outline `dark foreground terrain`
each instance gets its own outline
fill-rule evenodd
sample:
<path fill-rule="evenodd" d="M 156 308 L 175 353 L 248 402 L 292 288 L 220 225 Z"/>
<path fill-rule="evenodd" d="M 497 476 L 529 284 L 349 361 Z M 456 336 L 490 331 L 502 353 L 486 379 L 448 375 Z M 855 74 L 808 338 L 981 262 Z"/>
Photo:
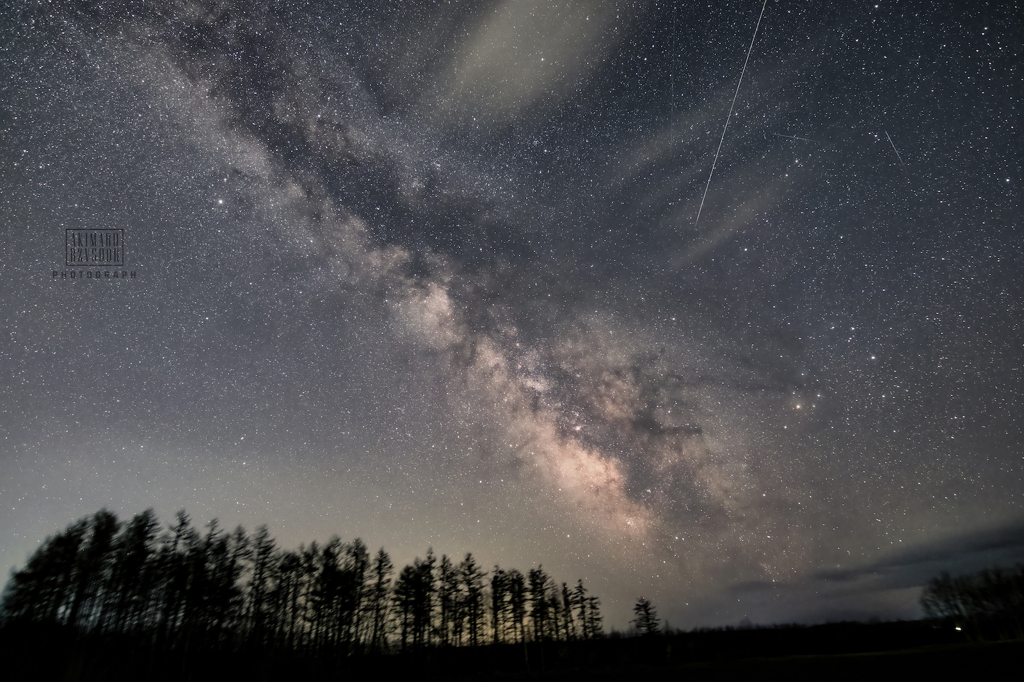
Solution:
<path fill-rule="evenodd" d="M 740 680 L 763 682 L 778 680 L 826 680 L 830 682 L 850 680 L 877 682 L 886 679 L 967 680 L 974 679 L 997 680 L 1019 680 L 1024 662 L 1024 643 L 1018 642 L 989 643 L 953 645 L 892 652 L 855 654 L 790 656 L 773 658 L 743 658 L 731 661 L 717 661 L 659 666 L 640 664 L 584 670 L 558 671 L 530 676 L 481 676 L 466 679 L 498 679 L 513 680 L 526 679 L 603 681 L 608 680 L 683 680 L 690 682 Z"/>
<path fill-rule="evenodd" d="M 261 650 L 212 651 L 194 647 L 189 650 L 161 651 L 129 637 L 104 638 L 79 635 L 65 628 L 37 626 L 0 628 L 0 659 L 3 663 L 2 679 L 74 682 L 112 682 L 144 680 L 154 682 L 245 680 L 249 682 L 307 679 L 320 681 L 394 679 L 439 680 L 672 680 L 869 680 L 912 678 L 930 680 L 1019 680 L 1024 659 L 1024 641 L 968 642 L 958 633 L 921 622 L 873 624 L 845 623 L 813 627 L 793 627 L 706 631 L 633 638 L 611 637 L 596 641 L 429 649 L 388 655 L 301 656 L 293 652 Z"/>

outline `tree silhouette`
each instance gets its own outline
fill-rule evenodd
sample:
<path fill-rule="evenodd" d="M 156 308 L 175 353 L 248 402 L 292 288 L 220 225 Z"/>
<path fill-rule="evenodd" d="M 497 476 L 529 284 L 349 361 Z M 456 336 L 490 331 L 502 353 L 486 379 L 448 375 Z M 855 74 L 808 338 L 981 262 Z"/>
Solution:
<path fill-rule="evenodd" d="M 415 612 L 415 594 L 416 570 L 412 565 L 406 565 L 400 572 L 393 591 L 394 606 L 398 622 L 401 650 L 405 651 L 412 637 Z"/>
<path fill-rule="evenodd" d="M 656 615 L 656 611 L 651 602 L 643 597 L 640 597 L 633 609 L 635 617 L 631 622 L 635 624 L 638 630 L 641 635 L 652 635 L 656 634 L 660 631 L 659 620 Z"/>
<path fill-rule="evenodd" d="M 103 508 L 92 517 L 90 525 L 90 536 L 88 542 L 78 557 L 78 567 L 73 600 L 67 620 L 69 625 L 88 631 L 91 627 L 94 616 L 98 609 L 99 601 L 102 597 L 101 588 L 109 563 L 114 540 L 120 525 L 115 515 Z"/>
<path fill-rule="evenodd" d="M 268 597 L 271 587 L 271 578 L 275 571 L 277 559 L 275 545 L 266 525 L 261 525 L 257 529 L 252 541 L 250 579 L 248 585 L 247 625 L 252 643 L 258 646 L 266 642 L 265 632 L 266 614 L 269 608 Z"/>
<path fill-rule="evenodd" d="M 426 561 L 417 557 L 412 565 L 407 565 L 401 571 L 394 587 L 394 603 L 399 622 L 400 641 L 403 651 L 410 645 L 421 647 L 429 643 L 433 612 L 435 586 L 433 578 L 433 571 L 435 560 L 432 550 L 428 550 Z"/>
<path fill-rule="evenodd" d="M 312 567 L 310 571 L 309 612 L 311 646 L 315 649 L 322 649 L 328 642 L 336 643 L 340 619 L 343 615 L 340 606 L 342 572 L 340 567 L 341 541 L 336 535 L 312 558 Z"/>
<path fill-rule="evenodd" d="M 161 598 L 158 605 L 158 624 L 157 639 L 163 646 L 173 646 L 177 641 L 184 612 L 185 605 L 184 601 L 189 582 L 189 567 L 185 554 L 188 548 L 194 545 L 198 539 L 187 514 L 182 510 L 176 513 L 176 524 L 169 528 L 162 541 L 162 545 L 156 559 L 160 574 Z"/>
<path fill-rule="evenodd" d="M 153 585 L 151 579 L 153 566 L 150 561 L 155 549 L 156 532 L 159 525 L 152 508 L 133 517 L 115 541 L 113 552 L 113 565 L 108 588 L 109 602 L 108 610 L 109 616 L 105 630 L 116 633 L 121 633 L 133 630 L 141 624 L 143 614 L 149 605 L 150 589 Z"/>
<path fill-rule="evenodd" d="M 24 569 L 13 574 L 4 595 L 4 610 L 8 618 L 16 620 L 64 623 L 71 614 L 74 597 L 74 575 L 78 553 L 88 529 L 88 524 L 82 520 L 70 525 L 61 533 L 46 539 L 42 545 L 29 559 Z"/>
<path fill-rule="evenodd" d="M 303 574 L 302 568 L 303 564 L 300 552 L 286 551 L 281 554 L 274 571 L 275 583 L 271 599 L 271 618 L 274 623 L 274 640 L 287 650 L 299 647 L 301 634 L 299 628 L 301 613 L 302 578 Z"/>
<path fill-rule="evenodd" d="M 973 575 L 952 577 L 947 571 L 932 579 L 924 589 L 920 600 L 923 609 L 928 617 L 944 620 L 965 630 L 970 637 L 978 639 L 1024 637 L 1024 565 L 1017 565 L 1013 570 L 996 568 L 983 570 Z"/>
<path fill-rule="evenodd" d="M 492 635 L 494 645 L 503 642 L 503 633 L 507 627 L 507 620 L 509 609 L 507 598 L 507 573 L 496 564 L 491 574 L 490 588 Z"/>
<path fill-rule="evenodd" d="M 548 595 L 548 586 L 550 579 L 543 570 L 542 565 L 528 572 L 528 597 L 530 604 L 530 611 L 533 628 L 534 640 L 539 641 L 549 638 L 549 618 L 551 610 Z"/>
<path fill-rule="evenodd" d="M 563 607 L 562 618 L 564 637 L 566 640 L 575 639 L 577 635 L 575 620 L 573 615 L 574 599 L 566 583 L 563 582 L 561 588 L 561 600 Z"/>
<path fill-rule="evenodd" d="M 390 583 L 393 570 L 393 564 L 389 556 L 381 547 L 371 565 L 371 577 L 372 581 L 368 590 L 367 609 L 369 617 L 369 646 L 372 651 L 378 652 L 385 651 L 390 609 L 389 605 Z"/>
<path fill-rule="evenodd" d="M 506 574 L 506 586 L 514 640 L 518 642 L 526 641 L 526 628 L 525 624 L 527 597 L 526 579 L 522 573 L 516 569 L 509 569 Z"/>
<path fill-rule="evenodd" d="M 577 612 L 577 620 L 580 625 L 580 633 L 583 639 L 592 639 L 590 629 L 588 626 L 588 614 L 589 610 L 588 605 L 587 591 L 583 584 L 582 579 L 578 579 L 577 583 L 573 590 L 571 603 Z"/>
<path fill-rule="evenodd" d="M 586 639 L 593 639 L 602 636 L 602 624 L 603 618 L 600 612 L 600 599 L 593 595 L 587 598 Z"/>
<path fill-rule="evenodd" d="M 394 581 L 394 565 L 383 547 L 371 558 L 361 539 L 347 543 L 334 536 L 325 545 L 313 542 L 288 551 L 279 550 L 265 525 L 249 536 L 241 526 L 227 533 L 214 518 L 199 532 L 183 509 L 163 531 L 151 509 L 123 523 L 108 510 L 101 510 L 46 538 L 21 569 L 13 572 L 0 597 L 0 619 L 7 624 L 53 624 L 108 638 L 130 637 L 133 642 L 176 655 L 182 670 L 217 650 L 274 650 L 300 657 L 348 656 L 389 651 L 395 639 L 402 649 L 441 646 L 593 638 L 601 628 L 596 597 L 587 595 L 581 580 L 573 590 L 557 584 L 538 566 L 527 574 L 496 566 L 488 578 L 470 552 L 457 565 L 446 555 L 438 563 L 432 550 L 401 569 Z"/>
<path fill-rule="evenodd" d="M 439 623 L 438 628 L 440 644 L 447 646 L 454 643 L 454 623 L 458 610 L 459 578 L 451 559 L 443 554 L 438 569 L 437 586 Z"/>
<path fill-rule="evenodd" d="M 462 585 L 462 596 L 470 646 L 476 646 L 481 642 L 484 624 L 484 602 L 483 598 L 484 588 L 483 580 L 485 575 L 479 568 L 471 553 L 468 553 L 459 567 Z"/>
<path fill-rule="evenodd" d="M 370 557 L 366 546 L 361 539 L 357 538 L 344 546 L 343 561 L 344 559 L 339 606 L 343 617 L 341 623 L 343 629 L 338 634 L 347 651 L 358 650 L 365 629 L 364 622 L 364 603 L 368 596 L 369 588 L 367 582 L 369 578 Z"/>
<path fill-rule="evenodd" d="M 415 578 L 415 596 L 414 605 L 415 643 L 421 647 L 430 643 L 433 627 L 433 616 L 436 587 L 434 581 L 434 570 L 436 559 L 432 549 L 428 549 L 426 557 L 422 562 L 418 558 L 414 560 Z"/>

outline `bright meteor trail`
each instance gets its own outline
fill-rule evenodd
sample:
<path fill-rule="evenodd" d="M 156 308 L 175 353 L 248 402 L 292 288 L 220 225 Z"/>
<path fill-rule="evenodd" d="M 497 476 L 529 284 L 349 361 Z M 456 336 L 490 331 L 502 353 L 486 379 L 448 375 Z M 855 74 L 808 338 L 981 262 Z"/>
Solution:
<path fill-rule="evenodd" d="M 747 50 L 743 66 L 741 71 L 727 116 L 716 152 L 713 163 L 698 210 L 694 225 L 695 230 L 699 224 L 699 221 L 710 183 L 714 173 L 724 139 L 735 105 L 738 94 L 749 59 L 750 54 L 756 38 L 760 23 L 766 7 L 767 0 L 764 0 L 750 43 Z"/>

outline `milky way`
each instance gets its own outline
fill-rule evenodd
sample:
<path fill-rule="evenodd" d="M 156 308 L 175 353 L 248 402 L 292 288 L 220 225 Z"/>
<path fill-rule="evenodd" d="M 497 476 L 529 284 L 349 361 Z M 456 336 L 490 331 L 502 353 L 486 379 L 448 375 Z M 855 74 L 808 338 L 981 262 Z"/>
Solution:
<path fill-rule="evenodd" d="M 268 524 L 283 547 L 339 534 L 388 549 L 398 564 L 433 551 L 524 569 L 539 563 L 561 580 L 584 579 L 603 600 L 608 625 L 623 629 L 641 592 L 676 626 L 918 615 L 919 587 L 939 570 L 969 570 L 1024 560 L 1021 420 L 1024 391 L 1019 8 L 1013 3 L 767 3 L 753 42 L 760 3 L 506 2 L 445 4 L 182 2 L 57 3 L 3 10 L 2 97 L 4 268 L 4 390 L 0 405 L 0 550 L 5 568 L 17 564 L 48 534 L 104 505 L 124 516 L 152 506 L 165 521 L 179 508 L 227 526 Z M 123 229 L 127 279 L 67 278 L 64 243 L 66 229 Z"/>

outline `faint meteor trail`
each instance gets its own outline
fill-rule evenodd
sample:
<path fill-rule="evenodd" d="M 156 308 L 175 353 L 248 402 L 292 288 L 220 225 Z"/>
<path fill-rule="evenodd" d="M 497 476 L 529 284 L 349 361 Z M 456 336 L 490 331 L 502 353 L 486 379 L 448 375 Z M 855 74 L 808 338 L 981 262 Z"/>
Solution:
<path fill-rule="evenodd" d="M 716 153 L 712 167 L 701 201 L 695 221 L 695 230 L 698 225 L 700 216 L 708 190 L 720 153 L 721 148 L 735 104 L 752 48 L 768 1 L 764 0 L 762 7 L 746 56 L 727 117 Z"/>
<path fill-rule="evenodd" d="M 788 135 L 779 134 L 775 133 L 776 136 L 788 139 L 804 141 L 811 142 L 817 144 L 821 144 L 820 142 L 815 140 L 803 137 Z"/>
<path fill-rule="evenodd" d="M 903 168 L 904 172 L 906 172 L 906 168 L 904 163 L 901 157 L 892 140 L 887 131 L 885 133 L 888 140 L 889 140 L 890 144 L 895 152 L 900 163 Z"/>

